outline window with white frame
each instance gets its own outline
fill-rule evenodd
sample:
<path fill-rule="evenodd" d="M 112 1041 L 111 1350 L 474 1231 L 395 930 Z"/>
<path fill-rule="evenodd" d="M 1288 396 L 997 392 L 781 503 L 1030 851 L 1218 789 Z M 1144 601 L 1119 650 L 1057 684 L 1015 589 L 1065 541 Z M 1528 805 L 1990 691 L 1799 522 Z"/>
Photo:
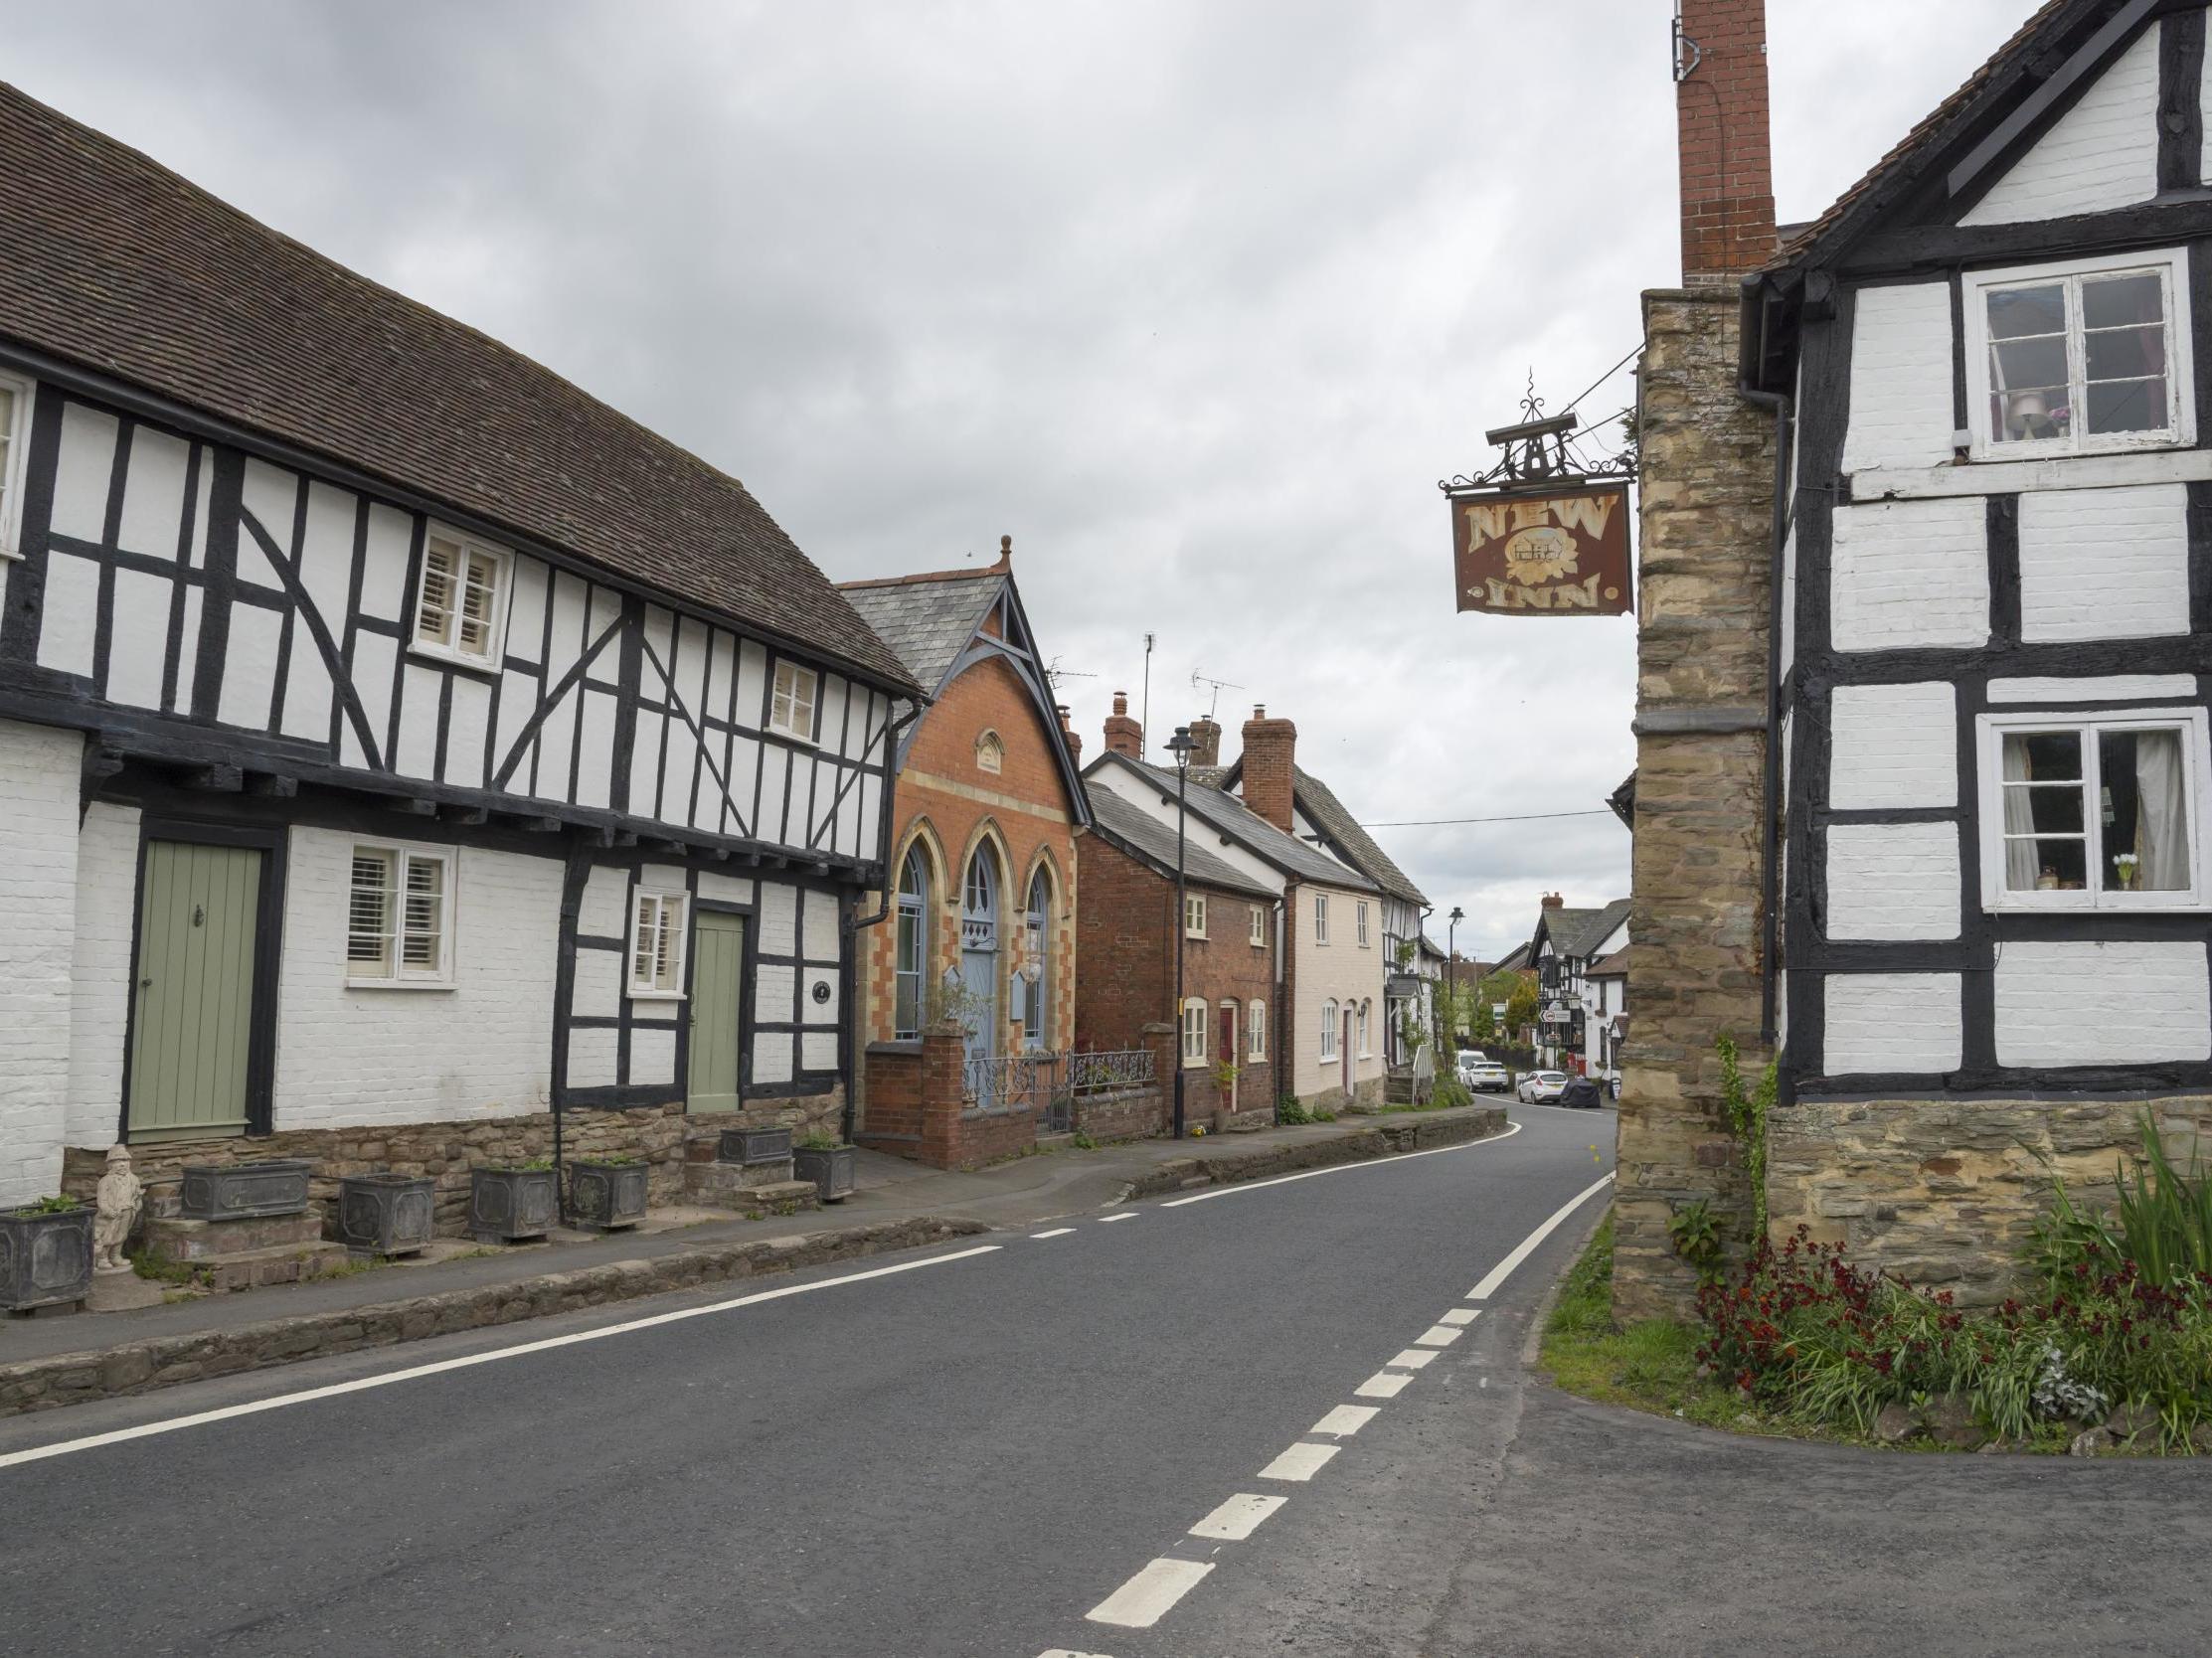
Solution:
<path fill-rule="evenodd" d="M 1249 1002 L 1247 1016 L 1247 1037 L 1248 1061 L 1255 1063 L 1266 1062 L 1268 1055 L 1267 1031 L 1268 1009 L 1266 1001 L 1257 999 Z"/>
<path fill-rule="evenodd" d="M 451 984 L 452 855 L 380 845 L 356 845 L 352 850 L 347 926 L 346 975 L 348 985 L 433 988 Z"/>
<path fill-rule="evenodd" d="M 682 996 L 689 899 L 684 893 L 638 889 L 634 895 L 628 993 L 633 998 L 676 998 Z"/>
<path fill-rule="evenodd" d="M 1184 917 L 1186 936 L 1204 938 L 1207 934 L 1207 900 L 1203 895 L 1186 894 L 1184 902 Z"/>
<path fill-rule="evenodd" d="M 2186 272 L 2180 252 L 2160 252 L 1967 274 L 1964 295 L 1972 456 L 1977 459 L 2016 459 L 2048 454 L 2079 454 L 2193 442 L 2193 405 Z"/>
<path fill-rule="evenodd" d="M 1977 721 L 1981 861 L 1984 907 L 1994 910 L 2127 910 L 2200 908 L 2205 902 L 2203 799 L 2207 766 L 2206 711 L 2185 709 L 2103 714 L 1983 715 Z"/>
<path fill-rule="evenodd" d="M 1324 894 L 1316 894 L 1314 910 L 1314 931 L 1316 944 L 1326 946 L 1329 942 L 1329 913 L 1328 897 Z"/>
<path fill-rule="evenodd" d="M 817 733 L 818 675 L 812 670 L 787 661 L 777 662 L 772 684 L 768 724 L 769 731 L 804 742 L 814 743 Z"/>
<path fill-rule="evenodd" d="M 418 588 L 412 644 L 417 651 L 475 666 L 494 667 L 500 665 L 512 557 L 501 550 L 449 532 L 433 529 L 425 537 Z"/>
<path fill-rule="evenodd" d="M 1369 906 L 1366 902 L 1358 902 L 1355 908 L 1355 919 L 1356 941 L 1359 947 L 1365 948 L 1370 946 Z"/>
<path fill-rule="evenodd" d="M 1249 926 L 1250 945 L 1257 948 L 1265 948 L 1268 941 L 1267 912 L 1264 907 L 1254 906 L 1250 907 Z"/>
<path fill-rule="evenodd" d="M 1370 1058 L 1372 1054 L 1370 1039 L 1370 1021 L 1371 1001 L 1363 1000 L 1356 1010 L 1356 1026 L 1355 1051 L 1359 1058 Z"/>
<path fill-rule="evenodd" d="M 1208 1005 L 1203 999 L 1190 998 L 1183 1004 L 1181 1020 L 1181 1060 L 1185 1067 L 1204 1066 L 1207 1062 L 1207 1048 Z"/>
<path fill-rule="evenodd" d="M 930 974 L 933 919 L 930 899 L 931 893 L 930 866 L 922 845 L 911 845 L 902 864 L 896 902 L 893 1035 L 895 1040 L 917 1040 L 920 1035 Z"/>
<path fill-rule="evenodd" d="M 1334 1063 L 1338 1057 L 1339 1042 L 1338 1033 L 1338 1003 L 1332 999 L 1322 1003 L 1320 1041 L 1318 1053 L 1319 1063 Z"/>
<path fill-rule="evenodd" d="M 0 374 L 0 558 L 19 557 L 22 484 L 28 449 L 29 427 L 35 397 L 34 383 L 16 376 Z"/>

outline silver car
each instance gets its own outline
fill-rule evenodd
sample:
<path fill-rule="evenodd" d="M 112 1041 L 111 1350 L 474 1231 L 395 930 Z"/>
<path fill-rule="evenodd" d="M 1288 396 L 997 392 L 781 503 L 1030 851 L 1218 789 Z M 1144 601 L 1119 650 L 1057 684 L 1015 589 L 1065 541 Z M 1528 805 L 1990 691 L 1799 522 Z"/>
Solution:
<path fill-rule="evenodd" d="M 1457 1059 L 1456 1075 L 1461 1083 L 1476 1091 L 1503 1091 L 1511 1085 L 1510 1075 L 1501 1063 L 1487 1058 L 1477 1051 L 1461 1052 Z"/>
<path fill-rule="evenodd" d="M 1523 1103 L 1556 1102 L 1569 1080 L 1566 1075 L 1556 1071 L 1532 1072 L 1523 1078 L 1517 1089 L 1517 1096 Z"/>

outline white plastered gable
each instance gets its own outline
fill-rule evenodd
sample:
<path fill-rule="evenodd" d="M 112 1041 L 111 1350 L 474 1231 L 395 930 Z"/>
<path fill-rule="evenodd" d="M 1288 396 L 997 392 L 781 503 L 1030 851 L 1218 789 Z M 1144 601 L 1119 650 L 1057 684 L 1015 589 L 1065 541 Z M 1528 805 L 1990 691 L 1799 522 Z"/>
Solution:
<path fill-rule="evenodd" d="M 2153 21 L 2079 99 L 1959 221 L 1968 226 L 2027 222 L 2113 209 L 2148 201 L 2156 194 L 2159 29 Z"/>

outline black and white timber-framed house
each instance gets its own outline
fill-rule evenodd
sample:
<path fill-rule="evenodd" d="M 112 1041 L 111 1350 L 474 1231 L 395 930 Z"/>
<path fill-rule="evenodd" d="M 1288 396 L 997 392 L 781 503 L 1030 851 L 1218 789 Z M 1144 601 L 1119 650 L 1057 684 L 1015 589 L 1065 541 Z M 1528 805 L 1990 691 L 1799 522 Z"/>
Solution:
<path fill-rule="evenodd" d="M 217 1159 L 267 1136 L 584 1112 L 759 1109 L 835 1125 L 851 1065 L 854 925 L 882 881 L 896 705 L 921 695 L 909 672 L 740 484 L 508 348 L 335 265 L 113 141 L 2 86 L 0 95 L 0 886 L 11 914 L 0 948 L 0 1202 L 53 1190 L 65 1148 L 179 1142 Z"/>

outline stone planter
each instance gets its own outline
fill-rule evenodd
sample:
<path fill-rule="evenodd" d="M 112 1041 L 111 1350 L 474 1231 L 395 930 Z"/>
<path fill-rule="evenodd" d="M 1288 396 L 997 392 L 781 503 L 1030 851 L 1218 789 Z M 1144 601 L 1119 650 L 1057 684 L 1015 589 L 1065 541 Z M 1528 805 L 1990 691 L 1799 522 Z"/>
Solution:
<path fill-rule="evenodd" d="M 720 1134 L 719 1161 L 753 1165 L 786 1161 L 792 1156 L 792 1135 L 788 1128 L 724 1129 Z"/>
<path fill-rule="evenodd" d="M 374 1173 L 340 1178 L 335 1220 L 336 1239 L 350 1249 L 381 1256 L 417 1253 L 430 1244 L 434 1231 L 434 1183 L 429 1177 L 414 1177 L 388 1173 Z"/>
<path fill-rule="evenodd" d="M 643 1220 L 647 1205 L 649 1166 L 643 1163 L 616 1163 L 580 1160 L 571 1164 L 569 1214 L 574 1225 L 600 1231 L 614 1230 L 635 1226 Z"/>
<path fill-rule="evenodd" d="M 815 1184 L 823 1203 L 840 1201 L 855 1190 L 856 1168 L 856 1147 L 845 1145 L 832 1148 L 816 1149 L 801 1147 L 793 1151 L 794 1178 Z"/>
<path fill-rule="evenodd" d="M 313 1165 L 304 1159 L 271 1159 L 262 1161 L 216 1165 L 186 1165 L 182 1171 L 180 1198 L 182 1216 L 192 1220 L 217 1221 L 277 1217 L 305 1213 L 309 1202 L 309 1178 Z"/>
<path fill-rule="evenodd" d="M 558 1221 L 557 1183 L 553 1169 L 477 1168 L 472 1170 L 468 1228 L 472 1238 L 479 1243 L 503 1243 L 543 1238 Z"/>
<path fill-rule="evenodd" d="M 89 1294 L 93 1265 L 92 1231 L 95 1210 L 87 1205 L 72 1210 L 49 1213 L 20 1210 L 0 1211 L 0 1310 L 21 1311 L 43 1306 L 84 1300 Z"/>

